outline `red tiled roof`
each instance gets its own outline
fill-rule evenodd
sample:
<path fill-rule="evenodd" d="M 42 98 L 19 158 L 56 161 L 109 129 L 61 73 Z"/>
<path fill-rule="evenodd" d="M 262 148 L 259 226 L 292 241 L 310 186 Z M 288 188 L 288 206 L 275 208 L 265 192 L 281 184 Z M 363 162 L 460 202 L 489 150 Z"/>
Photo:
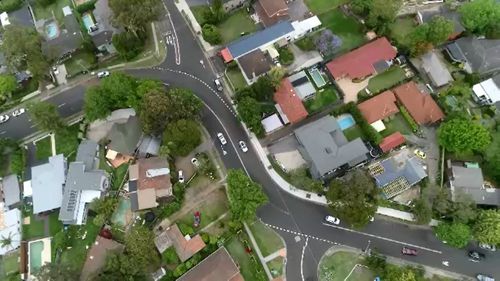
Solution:
<path fill-rule="evenodd" d="M 415 82 L 411 81 L 392 89 L 398 99 L 405 107 L 416 122 L 421 125 L 428 124 L 436 123 L 444 118 L 444 114 L 441 109 L 433 99 L 430 94 L 424 93 L 419 90 Z"/>
<path fill-rule="evenodd" d="M 327 67 L 331 74 L 337 79 L 346 76 L 350 78 L 350 79 L 361 78 L 374 74 L 375 70 L 373 66 L 376 62 L 393 59 L 397 55 L 396 51 L 386 38 L 382 37 L 375 40 L 333 60 L 328 63 Z"/>
<path fill-rule="evenodd" d="M 265 27 L 270 26 L 280 21 L 289 20 L 288 6 L 284 0 L 260 0 L 253 6 L 259 18 L 262 22 Z"/>
<path fill-rule="evenodd" d="M 233 58 L 228 48 L 225 48 L 220 51 L 220 55 L 221 55 L 225 63 L 231 62 L 233 59 Z"/>
<path fill-rule="evenodd" d="M 379 120 L 382 120 L 400 111 L 396 105 L 396 97 L 392 91 L 388 90 L 357 105 L 361 112 L 368 123 L 370 124 Z"/>
<path fill-rule="evenodd" d="M 308 113 L 303 104 L 300 98 L 294 90 L 292 85 L 290 81 L 286 78 L 281 81 L 280 86 L 274 94 L 274 101 L 279 105 L 289 121 L 293 124 L 298 122 L 302 120 L 308 116 Z"/>
<path fill-rule="evenodd" d="M 396 132 L 384 138 L 380 144 L 379 145 L 380 148 L 384 153 L 389 151 L 394 148 L 398 147 L 400 145 L 404 144 L 406 141 L 405 137 L 399 132 Z"/>

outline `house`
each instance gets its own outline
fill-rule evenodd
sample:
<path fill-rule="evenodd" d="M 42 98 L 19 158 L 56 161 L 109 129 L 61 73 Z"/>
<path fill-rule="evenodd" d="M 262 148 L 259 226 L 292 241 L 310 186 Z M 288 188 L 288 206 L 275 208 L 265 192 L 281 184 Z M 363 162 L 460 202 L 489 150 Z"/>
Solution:
<path fill-rule="evenodd" d="M 11 209 L 21 202 L 21 195 L 20 184 L 18 180 L 17 175 L 13 174 L 5 177 L 1 179 L 0 186 L 0 202 L 3 202 L 7 209 Z"/>
<path fill-rule="evenodd" d="M 112 36 L 117 33 L 120 33 L 117 29 L 113 27 L 110 21 L 112 17 L 112 12 L 108 5 L 108 0 L 98 0 L 95 4 L 95 8 L 92 13 L 93 13 L 96 23 L 89 31 L 92 41 L 101 54 L 112 54 L 116 53 L 116 49 L 114 47 L 112 43 Z"/>
<path fill-rule="evenodd" d="M 14 11 L 8 12 L 10 13 L 5 12 L 1 13 L 0 16 L 0 22 L 2 26 L 4 28 L 9 25 L 12 24 L 20 25 L 26 27 L 34 27 L 34 18 L 30 9 L 27 5 L 26 5 L 21 8 Z"/>
<path fill-rule="evenodd" d="M 453 23 L 454 27 L 453 33 L 449 35 L 449 39 L 453 39 L 456 38 L 465 31 L 465 29 L 462 24 L 461 20 L 460 15 L 456 10 L 451 9 L 445 5 L 441 5 L 439 6 L 435 6 L 431 8 L 426 9 L 417 11 L 416 18 L 418 23 L 421 24 L 427 23 L 431 21 L 433 17 L 437 16 L 441 16 L 448 20 L 449 20 Z"/>
<path fill-rule="evenodd" d="M 283 123 L 278 115 L 278 114 L 275 113 L 261 120 L 261 124 L 263 125 L 264 130 L 266 134 L 269 134 L 283 127 L 284 124 Z"/>
<path fill-rule="evenodd" d="M 80 144 L 77 151 L 76 160 L 69 165 L 66 181 L 63 194 L 62 202 L 59 214 L 59 219 L 65 225 L 80 225 L 85 224 L 87 215 L 88 205 L 95 199 L 100 198 L 105 191 L 109 188 L 109 176 L 105 171 L 98 169 L 99 163 L 99 146 L 96 142 L 89 140 L 83 140 Z"/>
<path fill-rule="evenodd" d="M 398 147 L 405 143 L 406 141 L 405 137 L 399 132 L 395 132 L 389 135 L 390 136 L 385 137 L 379 145 L 379 147 L 383 153 L 387 153 L 393 149 Z"/>
<path fill-rule="evenodd" d="M 206 246 L 199 234 L 195 235 L 193 238 L 188 235 L 184 236 L 181 232 L 177 224 L 174 224 L 169 227 L 163 231 L 157 236 L 155 237 L 154 242 L 159 252 L 162 253 L 167 249 L 172 246 L 173 246 L 181 262 L 183 262 L 189 259 L 195 254 L 200 251 Z"/>
<path fill-rule="evenodd" d="M 392 89 L 400 103 L 407 109 L 409 113 L 416 122 L 421 125 L 430 125 L 438 122 L 444 119 L 444 114 L 442 110 L 433 99 L 431 95 L 420 90 L 417 85 L 413 80 L 409 82 Z"/>
<path fill-rule="evenodd" d="M 396 50 L 385 37 L 381 37 L 370 42 L 346 54 L 336 58 L 326 64 L 328 70 L 336 80 L 344 78 L 347 78 L 351 80 L 359 79 L 363 79 L 377 73 L 383 72 L 385 70 L 390 66 L 390 62 L 398 55 Z"/>
<path fill-rule="evenodd" d="M 500 106 L 500 73 L 498 75 L 476 84 L 472 87 L 473 93 L 472 98 L 478 103 L 482 105 L 495 105 Z"/>
<path fill-rule="evenodd" d="M 33 207 L 33 214 L 37 214 L 53 210 L 61 207 L 63 196 L 63 187 L 66 181 L 66 171 L 67 163 L 62 153 L 54 156 L 49 157 L 48 162 L 31 168 L 31 183 Z"/>
<path fill-rule="evenodd" d="M 291 83 L 293 87 L 293 88 L 298 95 L 298 97 L 302 100 L 306 100 L 310 98 L 313 98 L 316 93 L 316 89 L 315 88 L 309 79 L 304 69 L 301 71 L 296 73 L 288 77 L 288 79 Z"/>
<path fill-rule="evenodd" d="M 460 194 L 468 194 L 478 205 L 500 206 L 500 189 L 492 188 L 489 184 L 485 182 L 481 169 L 477 163 L 452 163 L 449 159 L 447 162 L 450 188 L 453 201 L 460 200 Z"/>
<path fill-rule="evenodd" d="M 168 161 L 166 159 L 159 157 L 152 157 L 150 158 L 138 159 L 135 164 L 129 166 L 129 194 L 131 201 L 131 207 L 132 211 L 142 210 L 156 207 L 158 205 L 157 200 L 167 201 L 173 197 Z"/>
<path fill-rule="evenodd" d="M 244 281 L 243 277 L 240 272 L 239 268 L 234 261 L 224 246 L 221 247 L 183 275 L 176 281 Z"/>
<path fill-rule="evenodd" d="M 70 57 L 70 55 L 80 47 L 83 41 L 83 37 L 80 28 L 80 24 L 78 23 L 69 6 L 63 7 L 64 23 L 64 29 L 56 31 L 58 33 L 52 39 L 46 36 L 46 40 L 42 43 L 42 53 L 50 59 L 61 61 Z M 44 29 L 49 29 L 50 24 L 52 29 L 54 25 L 58 25 L 53 21 L 50 22 L 46 23 Z"/>
<path fill-rule="evenodd" d="M 489 74 L 500 70 L 500 39 L 493 40 L 491 39 L 480 39 L 476 37 L 462 37 L 446 45 L 444 50 L 451 61 L 457 63 L 468 73 L 477 73 L 481 75 Z"/>
<path fill-rule="evenodd" d="M 114 123 L 111 128 L 106 137 L 109 142 L 107 146 L 106 158 L 116 167 L 133 159 L 137 149 L 141 142 L 143 136 L 138 117 L 134 115 L 127 116 L 127 121 L 122 123 Z"/>
<path fill-rule="evenodd" d="M 254 9 L 256 12 L 258 18 L 262 23 L 266 27 L 271 26 L 281 21 L 287 21 L 291 18 L 288 13 L 288 7 L 287 3 L 283 0 L 258 0 L 254 5 Z"/>
<path fill-rule="evenodd" d="M 322 24 L 320 20 L 317 16 L 312 16 L 300 21 L 293 21 L 292 24 L 294 31 L 292 35 L 292 40 L 296 40 L 303 37 L 307 34 L 319 29 Z"/>
<path fill-rule="evenodd" d="M 106 259 L 109 254 L 121 254 L 125 246 L 113 240 L 109 239 L 103 237 L 98 235 L 95 241 L 90 248 L 87 255 L 80 277 L 80 281 L 89 281 L 104 267 L 106 263 Z"/>
<path fill-rule="evenodd" d="M 422 163 L 406 149 L 397 154 L 378 162 L 369 165 L 368 169 L 370 174 L 375 180 L 378 187 L 382 189 L 384 196 L 389 199 L 399 194 L 413 186 L 419 182 L 427 176 L 426 172 Z"/>
<path fill-rule="evenodd" d="M 437 55 L 435 51 L 430 51 L 422 56 L 421 55 L 422 67 L 425 73 L 432 83 L 432 85 L 438 88 L 444 86 L 453 81 L 453 79 L 450 73 L 447 68 Z"/>
<path fill-rule="evenodd" d="M 148 135 L 145 135 L 137 149 L 137 157 L 140 158 L 144 158 L 154 156 L 158 156 L 161 144 L 161 140 L 160 138 Z"/>
<path fill-rule="evenodd" d="M 258 78 L 266 73 L 271 70 L 273 64 L 272 59 L 269 54 L 258 49 L 241 57 L 237 61 L 239 66 L 242 72 L 247 84 L 249 85 L 255 82 Z"/>
<path fill-rule="evenodd" d="M 276 103 L 276 108 L 278 112 L 285 124 L 289 123 L 294 124 L 304 119 L 309 115 L 303 104 L 301 98 L 297 94 L 294 89 L 290 81 L 286 78 L 281 81 L 281 83 L 279 87 L 274 94 L 273 98 Z"/>
<path fill-rule="evenodd" d="M 365 119 L 371 126 L 379 132 L 385 130 L 385 126 L 383 120 L 387 119 L 399 112 L 399 110 L 396 104 L 396 98 L 393 92 L 389 90 L 375 96 L 359 104 L 358 103 L 358 108 Z"/>
<path fill-rule="evenodd" d="M 339 169 L 346 169 L 357 165 L 367 160 L 368 149 L 360 138 L 354 140 L 349 142 L 344 135 L 337 122 L 333 116 L 328 115 L 295 130 L 294 133 L 299 143 L 299 150 L 303 157 L 309 164 L 310 171 L 313 178 L 318 179 L 327 177 L 335 172 Z"/>
<path fill-rule="evenodd" d="M 22 215 L 20 210 L 16 208 L 8 210 L 3 206 L 3 203 L 0 203 L 0 240 L 3 241 L 10 238 L 10 244 L 0 243 L 0 256 L 4 255 L 20 247 L 22 239 L 21 220 Z"/>

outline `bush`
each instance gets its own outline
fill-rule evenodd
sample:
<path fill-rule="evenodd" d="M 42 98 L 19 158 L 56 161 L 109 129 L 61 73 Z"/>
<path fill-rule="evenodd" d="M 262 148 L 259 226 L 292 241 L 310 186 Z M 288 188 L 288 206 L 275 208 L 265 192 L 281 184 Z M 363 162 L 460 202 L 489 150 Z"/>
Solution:
<path fill-rule="evenodd" d="M 182 205 L 175 201 L 169 203 L 164 207 L 161 209 L 160 214 L 159 213 L 160 218 L 164 218 L 168 217 L 179 210 L 180 210 L 181 206 Z"/>
<path fill-rule="evenodd" d="M 146 34 L 140 34 L 136 36 L 131 32 L 124 32 L 117 34 L 113 35 L 112 42 L 117 51 L 122 58 L 126 60 L 131 60 L 140 54 L 143 50 L 146 38 Z"/>
<path fill-rule="evenodd" d="M 77 6 L 76 9 L 77 12 L 81 14 L 86 13 L 84 12 L 90 11 L 95 9 L 95 4 L 97 0 L 93 0 L 86 2 Z"/>
<path fill-rule="evenodd" d="M 308 36 L 309 37 L 305 37 L 299 40 L 294 43 L 297 47 L 303 51 L 312 51 L 316 49 L 314 42 L 312 38 Z"/>
<path fill-rule="evenodd" d="M 347 112 L 351 114 L 358 125 L 367 139 L 371 142 L 375 144 L 380 144 L 383 139 L 382 135 L 373 128 L 364 118 L 355 103 L 351 102 L 350 102 L 343 107 L 347 107 L 346 108 L 344 113 L 348 113 Z"/>
<path fill-rule="evenodd" d="M 180 261 L 175 251 L 174 247 L 170 247 L 162 253 L 162 260 L 167 264 L 178 264 Z"/>
<path fill-rule="evenodd" d="M 25 153 L 24 149 L 18 149 L 12 154 L 11 155 L 10 168 L 11 172 L 16 174 L 22 178 L 23 180 L 24 176 L 24 170 L 26 162 L 25 161 Z"/>
<path fill-rule="evenodd" d="M 466 225 L 461 223 L 440 223 L 434 230 L 438 239 L 439 239 L 454 247 L 461 248 L 465 247 L 468 243 L 472 237 L 470 228 Z"/>
<path fill-rule="evenodd" d="M 0 12 L 9 12 L 17 10 L 22 7 L 24 1 L 22 0 L 4 0 L 0 1 Z"/>
<path fill-rule="evenodd" d="M 294 55 L 290 50 L 288 47 L 283 47 L 278 50 L 279 54 L 279 59 L 280 63 L 286 66 L 292 64 L 294 60 Z"/>
<path fill-rule="evenodd" d="M 209 24 L 205 24 L 202 29 L 202 33 L 203 39 L 212 45 L 216 45 L 221 43 L 222 42 L 222 38 L 220 33 L 217 27 L 213 25 Z"/>
<path fill-rule="evenodd" d="M 180 230 L 183 235 L 194 235 L 195 232 L 193 228 L 190 226 L 186 224 L 182 223 L 178 223 L 178 226 Z"/>
<path fill-rule="evenodd" d="M 404 118 L 410 126 L 413 132 L 418 132 L 420 128 L 419 126 L 411 116 L 407 110 L 404 106 L 399 106 L 400 111 Z"/>
<path fill-rule="evenodd" d="M 322 31 L 320 36 L 316 39 L 315 43 L 316 47 L 321 54 L 326 57 L 329 57 L 335 54 L 342 45 L 342 39 L 336 35 L 332 33 L 329 29 L 325 29 L 327 30 Z"/>

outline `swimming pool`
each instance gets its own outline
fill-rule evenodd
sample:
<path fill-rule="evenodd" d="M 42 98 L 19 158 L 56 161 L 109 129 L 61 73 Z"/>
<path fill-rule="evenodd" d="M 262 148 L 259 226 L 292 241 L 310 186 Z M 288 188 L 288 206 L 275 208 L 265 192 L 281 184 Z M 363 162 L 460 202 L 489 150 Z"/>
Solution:
<path fill-rule="evenodd" d="M 42 266 L 42 252 L 44 248 L 44 242 L 42 241 L 34 241 L 36 242 L 31 242 L 29 245 L 29 264 L 30 272 L 34 273 L 35 272 Z"/>
<path fill-rule="evenodd" d="M 318 69 L 317 68 L 313 68 L 309 70 L 309 74 L 310 74 L 313 80 L 317 87 L 318 88 L 320 88 L 327 84 L 325 80 Z"/>
<path fill-rule="evenodd" d="M 336 118 L 340 128 L 342 129 L 340 130 L 345 130 L 355 125 L 355 121 L 351 114 L 344 114 L 342 115 L 341 115 Z"/>
<path fill-rule="evenodd" d="M 91 14 L 90 13 L 86 13 L 82 15 L 82 20 L 87 31 L 90 31 L 90 28 L 94 26 L 95 24 Z"/>
<path fill-rule="evenodd" d="M 59 29 L 57 25 L 57 23 L 53 22 L 49 22 L 45 27 L 45 31 L 47 39 L 49 40 L 53 39 L 57 37 L 59 33 Z"/>
<path fill-rule="evenodd" d="M 127 224 L 127 214 L 131 209 L 131 203 L 130 199 L 128 199 L 122 198 L 119 202 L 116 210 L 112 218 L 112 222 L 119 225 L 126 226 Z"/>

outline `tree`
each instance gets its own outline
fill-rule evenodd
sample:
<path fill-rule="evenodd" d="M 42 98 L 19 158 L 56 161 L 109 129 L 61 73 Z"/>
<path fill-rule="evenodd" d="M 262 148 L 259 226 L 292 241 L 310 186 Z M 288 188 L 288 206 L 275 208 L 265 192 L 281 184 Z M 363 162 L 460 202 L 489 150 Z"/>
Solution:
<path fill-rule="evenodd" d="M 285 71 L 286 72 L 284 68 L 275 66 L 277 67 L 272 67 L 268 74 L 268 76 L 272 86 L 273 86 L 273 90 L 277 88 L 280 84 L 282 80 L 285 75 Z"/>
<path fill-rule="evenodd" d="M 432 49 L 433 47 L 446 41 L 455 28 L 453 22 L 441 16 L 434 16 L 429 22 L 418 26 L 410 35 L 410 50 L 413 56 L 418 56 Z"/>
<path fill-rule="evenodd" d="M 35 29 L 14 24 L 9 24 L 5 29 L 3 36 L 3 43 L 1 48 L 4 54 L 9 67 L 17 69 L 27 69 L 30 71 L 34 78 L 38 80 L 43 78 L 48 71 L 49 65 L 42 52 L 41 47 L 42 42 L 39 34 Z"/>
<path fill-rule="evenodd" d="M 459 248 L 463 248 L 467 245 L 471 238 L 471 231 L 468 225 L 460 223 L 447 223 L 443 222 L 438 224 L 434 229 L 435 233 L 438 238 L 451 246 Z"/>
<path fill-rule="evenodd" d="M 134 262 L 135 266 L 141 269 L 147 268 L 153 265 L 157 265 L 159 263 L 159 259 L 154 242 L 154 233 L 149 229 L 144 226 L 140 225 L 135 225 L 125 236 L 125 254 L 130 256 L 130 257 Z"/>
<path fill-rule="evenodd" d="M 0 100 L 3 96 L 5 99 L 10 96 L 13 91 L 17 89 L 17 83 L 16 79 L 13 75 L 7 74 L 0 74 Z"/>
<path fill-rule="evenodd" d="M 300 168 L 298 169 L 292 170 L 290 173 L 290 183 L 297 187 L 314 192 L 319 193 L 323 192 L 323 186 L 321 181 L 315 180 L 308 176 L 306 168 Z"/>
<path fill-rule="evenodd" d="M 450 201 L 450 207 L 449 214 L 455 223 L 456 222 L 467 224 L 475 219 L 477 215 L 476 210 L 476 204 L 470 195 L 462 192 L 457 192 L 453 201 Z"/>
<path fill-rule="evenodd" d="M 204 18 L 206 23 L 214 25 L 216 25 L 222 22 L 226 17 L 226 13 L 223 5 L 223 1 L 221 0 L 213 0 L 211 6 L 204 10 L 203 17 Z"/>
<path fill-rule="evenodd" d="M 496 182 L 500 182 L 500 169 L 497 167 L 500 167 L 500 129 L 493 138 L 493 141 L 483 154 L 483 156 L 486 160 L 483 168 Z"/>
<path fill-rule="evenodd" d="M 112 11 L 113 18 L 112 19 L 114 23 L 125 28 L 128 31 L 132 32 L 136 37 L 140 37 L 139 33 L 145 33 L 147 24 L 152 21 L 157 20 L 163 9 L 162 5 L 160 0 L 109 0 L 109 6 Z"/>
<path fill-rule="evenodd" d="M 372 4 L 370 6 L 370 10 L 368 14 L 367 23 L 368 25 L 377 28 L 378 32 L 384 33 L 388 29 L 388 25 L 393 22 L 402 4 L 402 0 L 372 0 Z"/>
<path fill-rule="evenodd" d="M 59 131 L 66 127 L 57 110 L 56 106 L 47 102 L 36 102 L 38 103 L 33 103 L 28 106 L 28 111 L 32 120 L 34 120 L 38 129 L 45 131 Z"/>
<path fill-rule="evenodd" d="M 86 89 L 84 100 L 84 112 L 87 120 L 92 121 L 105 118 L 111 113 L 114 106 L 111 101 L 106 95 L 105 91 L 99 86 L 93 86 Z"/>
<path fill-rule="evenodd" d="M 114 34 L 112 37 L 112 42 L 118 53 L 122 58 L 128 61 L 132 60 L 136 57 L 143 51 L 146 38 L 146 36 L 144 33 L 140 33 L 136 36 L 133 32 L 124 31 L 124 32 Z"/>
<path fill-rule="evenodd" d="M 68 265 L 58 264 L 54 262 L 50 263 L 46 263 L 34 274 L 38 281 L 75 281 L 79 280 L 80 272 L 74 268 Z"/>
<path fill-rule="evenodd" d="M 203 39 L 212 45 L 216 45 L 221 43 L 222 42 L 222 38 L 220 33 L 217 27 L 211 24 L 204 24 L 202 28 L 202 33 Z"/>
<path fill-rule="evenodd" d="M 316 39 L 315 43 L 316 47 L 321 54 L 326 57 L 333 56 L 339 49 L 342 45 L 342 39 L 336 35 L 332 33 L 330 29 L 325 29 L 325 30 L 321 32 L 320 36 Z"/>
<path fill-rule="evenodd" d="M 245 88 L 250 90 L 250 96 L 257 100 L 262 102 L 267 101 L 271 101 L 275 90 L 274 82 L 267 76 L 262 76 L 258 78 L 256 82 L 251 85 L 250 88 Z"/>
<path fill-rule="evenodd" d="M 103 216 L 105 220 L 111 217 L 116 208 L 118 204 L 118 200 L 116 197 L 108 196 L 107 197 L 99 198 L 94 199 L 91 203 L 91 207 L 89 207 L 97 213 Z"/>
<path fill-rule="evenodd" d="M 198 125 L 196 121 L 184 119 L 181 119 L 168 124 L 163 135 L 163 139 L 167 144 L 170 150 L 170 153 L 174 156 L 184 156 L 188 155 L 191 151 L 201 144 L 201 133 Z"/>
<path fill-rule="evenodd" d="M 168 121 L 174 121 L 182 119 L 197 119 L 201 111 L 203 105 L 201 101 L 191 90 L 182 88 L 173 88 L 168 91 L 168 95 L 170 99 L 170 112 L 169 116 Z"/>
<path fill-rule="evenodd" d="M 500 20 L 500 5 L 494 0 L 479 0 L 466 3 L 460 7 L 459 12 L 461 15 L 461 20 L 465 28 L 470 32 L 477 34 L 484 35 L 488 30 L 492 28 L 497 27 L 497 24 Z"/>
<path fill-rule="evenodd" d="M 170 112 L 170 102 L 168 97 L 166 93 L 163 91 L 152 90 L 154 91 L 146 93 L 142 100 L 140 112 L 140 118 L 142 126 L 143 131 L 147 134 L 151 134 L 156 136 L 161 135 L 165 128 L 167 124 Z"/>
<path fill-rule="evenodd" d="M 474 226 L 474 236 L 479 242 L 495 245 L 500 245 L 500 210 L 495 210 L 482 210 L 479 214 L 477 218 L 476 222 Z"/>
<path fill-rule="evenodd" d="M 431 221 L 432 217 L 432 209 L 430 204 L 429 201 L 423 198 L 419 198 L 419 199 L 415 201 L 415 204 L 413 208 L 413 213 L 418 224 L 427 224 Z"/>
<path fill-rule="evenodd" d="M 365 172 L 357 170 L 351 174 L 349 174 L 342 180 L 336 179 L 332 181 L 326 195 L 328 202 L 329 209 L 333 214 L 354 227 L 358 228 L 367 224 L 373 216 L 377 208 L 377 204 L 378 190 L 370 177 Z"/>
<path fill-rule="evenodd" d="M 127 280 L 142 281 L 149 280 L 143 271 L 144 267 L 139 267 L 134 260 L 133 256 L 126 254 L 109 254 L 106 259 L 106 263 L 103 270 L 98 275 L 94 280 L 103 281 L 120 281 Z M 155 252 L 150 252 L 154 255 Z"/>
<path fill-rule="evenodd" d="M 354 0 L 350 3 L 351 9 L 355 14 L 365 17 L 368 15 L 371 9 L 373 2 L 373 0 Z"/>
<path fill-rule="evenodd" d="M 464 119 L 452 119 L 441 124 L 440 128 L 438 130 L 438 140 L 439 144 L 448 150 L 454 152 L 458 152 L 462 153 L 474 151 L 482 152 L 488 147 L 491 142 L 491 136 L 488 130 L 480 125 L 470 120 Z"/>
<path fill-rule="evenodd" d="M 230 211 L 234 220 L 241 222 L 252 220 L 254 219 L 257 208 L 267 202 L 267 196 L 263 193 L 262 188 L 259 184 L 254 182 L 241 170 L 229 170 L 227 177 L 228 191 L 228 195 L 230 206 Z"/>
<path fill-rule="evenodd" d="M 243 97 L 237 104 L 237 108 L 238 114 L 241 119 L 246 125 L 250 130 L 258 136 L 262 136 L 264 133 L 264 129 L 261 122 L 261 117 L 262 111 L 261 106 L 254 98 L 248 97 Z"/>

